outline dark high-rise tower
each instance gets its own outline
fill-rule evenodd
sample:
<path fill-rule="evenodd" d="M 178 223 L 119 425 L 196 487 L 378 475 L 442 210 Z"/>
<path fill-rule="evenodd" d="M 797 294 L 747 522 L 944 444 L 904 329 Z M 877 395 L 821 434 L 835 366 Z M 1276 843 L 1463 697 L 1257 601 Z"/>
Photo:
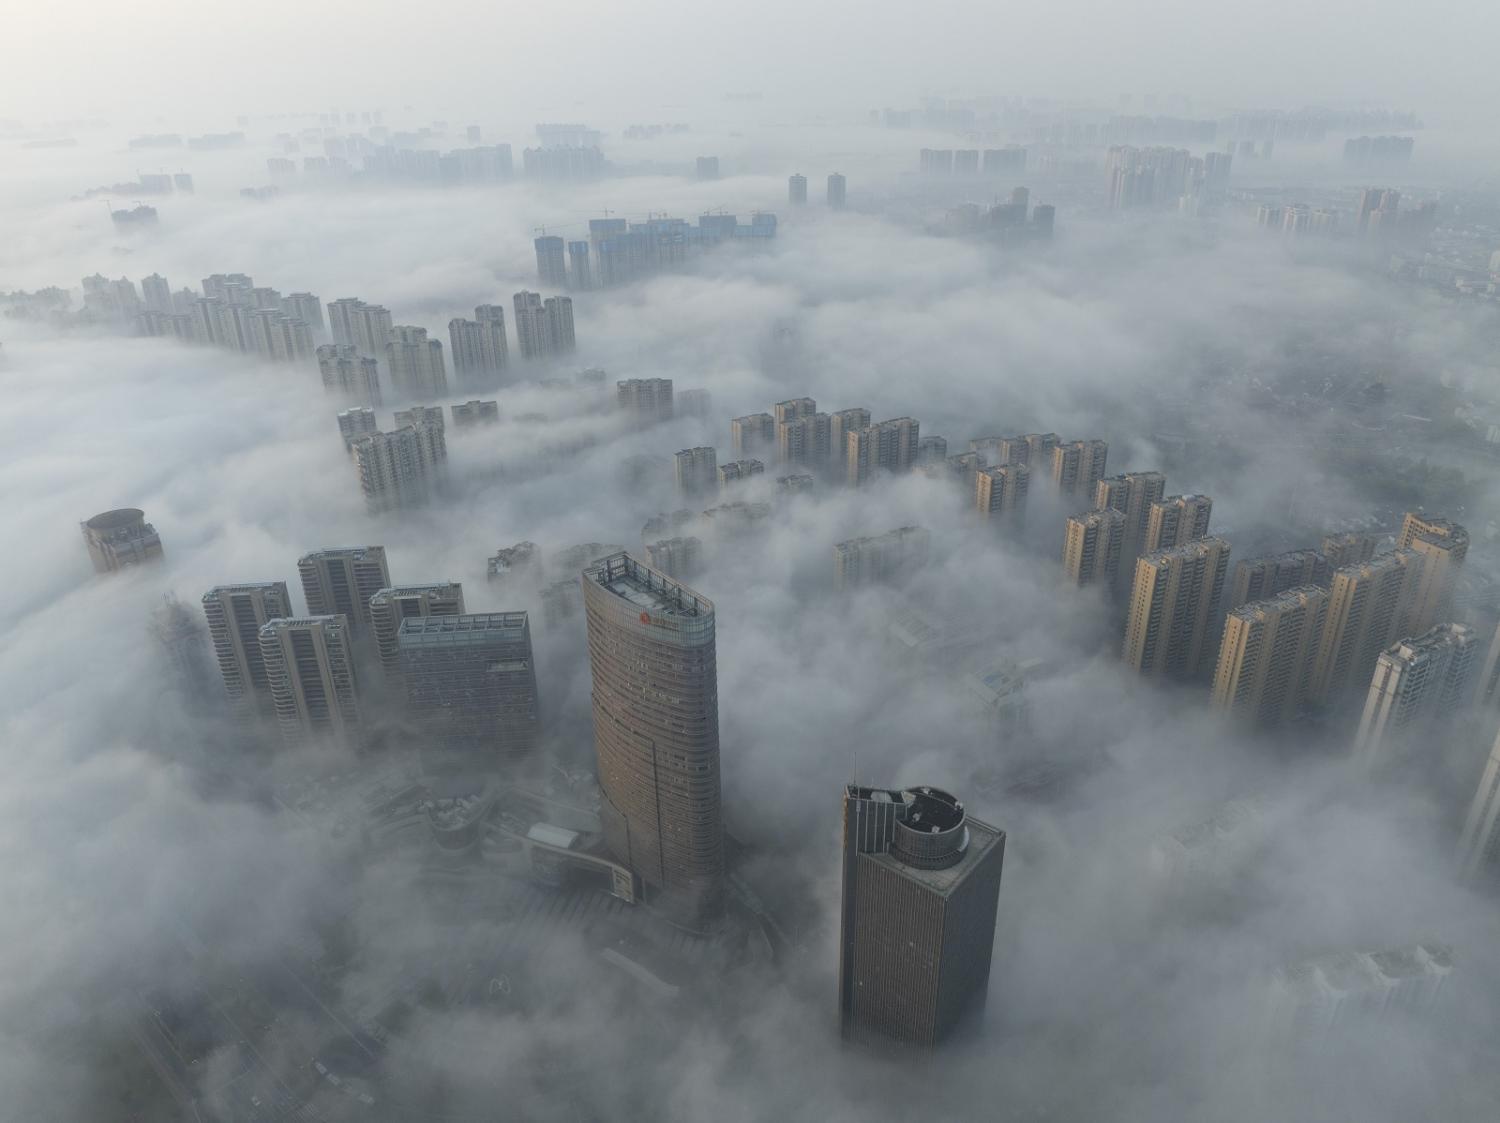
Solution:
<path fill-rule="evenodd" d="M 395 641 L 410 714 L 423 724 L 425 736 L 446 750 L 470 756 L 480 766 L 492 766 L 498 759 L 523 757 L 537 746 L 539 725 L 537 693 L 528 618 L 525 612 L 483 614 L 409 616 L 401 621 Z"/>
<path fill-rule="evenodd" d="M 682 923 L 692 924 L 717 911 L 721 905 L 723 866 L 714 607 L 712 603 L 685 586 L 621 553 L 595 561 L 582 575 L 591 671 L 595 742 L 605 838 L 610 850 L 643 878 L 647 896 Z"/>
<path fill-rule="evenodd" d="M 983 1009 L 988 983 L 1006 834 L 966 815 L 963 805 L 947 793 L 929 786 L 898 791 L 850 786 L 845 788 L 840 959 L 840 1010 L 842 1035 L 847 1039 L 879 1034 L 923 1047 L 938 1043 L 963 1018 Z"/>
<path fill-rule="evenodd" d="M 260 629 L 271 620 L 290 616 L 292 612 L 287 584 L 277 581 L 218 586 L 205 593 L 202 600 L 210 637 L 231 707 L 241 717 L 258 712 L 270 715 L 273 703 L 260 645 Z"/>
<path fill-rule="evenodd" d="M 846 177 L 839 173 L 833 173 L 827 177 L 827 205 L 834 209 L 843 209 L 846 204 Z"/>
<path fill-rule="evenodd" d="M 323 549 L 307 554 L 297 562 L 309 615 L 318 616 L 342 614 L 347 617 L 349 632 L 356 637 L 362 637 L 370 633 L 372 625 L 370 602 L 374 595 L 391 585 L 384 546 L 361 546 Z"/>
<path fill-rule="evenodd" d="M 788 202 L 793 205 L 801 205 L 807 202 L 807 178 L 800 174 L 793 174 L 788 181 Z"/>
<path fill-rule="evenodd" d="M 555 288 L 565 287 L 567 279 L 566 272 L 565 241 L 560 236 L 544 236 L 535 238 L 534 244 L 537 262 L 539 283 L 544 287 Z"/>

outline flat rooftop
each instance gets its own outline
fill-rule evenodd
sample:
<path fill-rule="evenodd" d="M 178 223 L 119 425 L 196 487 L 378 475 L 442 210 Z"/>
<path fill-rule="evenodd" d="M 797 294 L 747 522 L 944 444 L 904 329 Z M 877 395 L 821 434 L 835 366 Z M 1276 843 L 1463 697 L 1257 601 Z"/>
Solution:
<path fill-rule="evenodd" d="M 635 605 L 664 614 L 694 616 L 712 616 L 713 604 L 694 591 L 621 552 L 602 559 L 585 569 L 585 577 Z"/>
<path fill-rule="evenodd" d="M 954 865 L 941 869 L 922 869 L 903 863 L 889 853 L 869 852 L 860 854 L 860 860 L 878 863 L 944 897 L 951 895 L 966 879 L 992 849 L 1004 843 L 1005 832 L 981 822 L 970 816 L 966 816 L 964 826 L 968 833 L 968 843 L 962 858 Z"/>

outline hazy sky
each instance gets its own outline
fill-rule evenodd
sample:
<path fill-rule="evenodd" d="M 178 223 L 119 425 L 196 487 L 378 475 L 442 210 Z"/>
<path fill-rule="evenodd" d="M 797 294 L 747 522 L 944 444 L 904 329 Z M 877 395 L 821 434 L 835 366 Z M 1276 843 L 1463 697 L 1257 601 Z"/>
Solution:
<path fill-rule="evenodd" d="M 1461 115 L 1493 101 L 1500 88 L 1493 47 L 1500 38 L 1500 6 L 1476 0 L 1439 0 L 1416 7 L 1387 0 L 1271 0 L 1251 5 L 1206 5 L 1195 0 L 1061 0 L 1048 4 L 993 4 L 939 0 L 914 5 L 767 0 L 755 5 L 696 4 L 673 0 L 645 0 L 625 6 L 592 0 L 561 6 L 456 0 L 426 6 L 383 0 L 264 0 L 223 28 L 194 0 L 163 0 L 126 9 L 97 0 L 10 5 L 5 35 L 14 48 L 0 74 L 0 116 L 47 120 L 63 115 L 210 105 L 234 112 L 406 103 L 463 108 L 524 102 L 564 107 L 605 98 L 616 104 L 684 104 L 746 89 L 806 99 L 810 110 L 858 110 L 920 95 L 1025 94 L 1097 98 L 1112 106 L 1120 93 L 1187 94 L 1217 105 L 1379 104 Z"/>

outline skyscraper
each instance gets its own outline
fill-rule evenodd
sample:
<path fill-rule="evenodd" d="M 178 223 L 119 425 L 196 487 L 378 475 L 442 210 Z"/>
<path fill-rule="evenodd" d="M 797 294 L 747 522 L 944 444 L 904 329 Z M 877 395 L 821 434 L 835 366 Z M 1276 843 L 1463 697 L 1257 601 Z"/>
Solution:
<path fill-rule="evenodd" d="M 422 504 L 440 486 L 446 458 L 446 441 L 444 429 L 439 425 L 424 423 L 399 428 L 392 432 L 368 434 L 355 440 L 350 448 L 368 511 L 375 513 Z"/>
<path fill-rule="evenodd" d="M 687 579 L 695 576 L 701 564 L 702 546 L 701 540 L 693 535 L 659 540 L 645 545 L 650 567 L 670 578 Z"/>
<path fill-rule="evenodd" d="M 749 459 L 728 462 L 717 467 L 717 482 L 720 488 L 735 482 L 748 479 L 753 476 L 763 474 L 765 466 L 763 462 L 757 459 Z"/>
<path fill-rule="evenodd" d="M 423 727 L 424 735 L 447 751 L 474 757 L 480 766 L 525 756 L 536 750 L 540 731 L 539 708 L 528 616 L 525 612 L 478 614 L 419 614 L 402 619 L 395 639 L 409 712 Z"/>
<path fill-rule="evenodd" d="M 1050 468 L 1053 488 L 1059 495 L 1069 498 L 1079 498 L 1086 502 L 1093 502 L 1098 483 L 1103 478 L 1108 449 L 1107 442 L 1100 440 L 1080 440 L 1057 446 L 1053 449 Z"/>
<path fill-rule="evenodd" d="M 1303 585 L 1236 607 L 1228 613 L 1217 661 L 1212 698 L 1213 706 L 1247 723 L 1270 728 L 1293 716 L 1307 699 L 1327 610 L 1328 591 L 1318 586 Z"/>
<path fill-rule="evenodd" d="M 776 421 L 770 413 L 757 413 L 731 419 L 731 452 L 735 459 L 758 457 L 769 454 L 776 446 Z"/>
<path fill-rule="evenodd" d="M 617 404 L 622 411 L 628 413 L 641 425 L 670 420 L 674 417 L 673 398 L 673 379 L 650 378 L 646 379 L 629 379 L 617 381 Z"/>
<path fill-rule="evenodd" d="M 353 443 L 360 437 L 378 432 L 378 424 L 374 410 L 368 407 L 359 407 L 340 411 L 337 415 L 339 430 L 347 452 L 352 450 Z"/>
<path fill-rule="evenodd" d="M 1424 631 L 1451 615 L 1455 583 L 1467 552 L 1469 537 L 1465 528 L 1444 518 L 1426 517 L 1407 512 L 1398 541 L 1398 548 L 1412 551 L 1421 564 L 1411 592 L 1403 628 L 1408 635 Z"/>
<path fill-rule="evenodd" d="M 846 202 L 846 177 L 839 173 L 832 173 L 827 178 L 826 192 L 827 204 L 831 209 L 844 209 Z"/>
<path fill-rule="evenodd" d="M 847 458 L 848 436 L 850 432 L 868 427 L 871 423 L 870 410 L 860 407 L 833 412 L 829 417 L 830 466 L 833 473 L 842 480 L 847 474 Z"/>
<path fill-rule="evenodd" d="M 534 239 L 539 284 L 548 288 L 564 288 L 567 282 L 564 238 L 553 235 L 544 235 Z"/>
<path fill-rule="evenodd" d="M 807 201 L 807 178 L 800 174 L 794 174 L 789 177 L 788 184 L 788 202 L 793 205 L 804 205 Z"/>
<path fill-rule="evenodd" d="M 713 604 L 692 590 L 620 552 L 592 564 L 582 574 L 593 692 L 595 740 L 605 839 L 613 853 L 642 877 L 648 896 L 681 921 L 688 923 L 719 910 L 722 892 L 723 860 L 714 614 Z"/>
<path fill-rule="evenodd" d="M 824 468 L 829 462 L 831 450 L 831 427 L 829 414 L 814 413 L 776 422 L 776 444 L 777 458 L 780 463 L 791 465 L 814 465 Z"/>
<path fill-rule="evenodd" d="M 523 291 L 513 295 L 513 306 L 519 347 L 523 358 L 534 359 L 554 358 L 573 351 L 576 345 L 571 297 L 559 296 L 543 299 L 539 293 Z"/>
<path fill-rule="evenodd" d="M 454 370 L 459 382 L 466 385 L 487 385 L 497 373 L 504 371 L 508 364 L 508 347 L 503 306 L 493 305 L 476 306 L 474 320 L 456 318 L 449 321 L 450 341 Z"/>
<path fill-rule="evenodd" d="M 1182 545 L 1207 536 L 1212 506 L 1211 498 L 1200 495 L 1170 496 L 1149 506 L 1143 552 L 1149 553 Z"/>
<path fill-rule="evenodd" d="M 231 707 L 241 717 L 258 712 L 269 717 L 274 712 L 273 701 L 260 645 L 260 630 L 270 620 L 292 616 L 291 600 L 285 582 L 260 582 L 215 587 L 203 595 L 202 602 L 211 642 Z"/>
<path fill-rule="evenodd" d="M 435 616 L 455 616 L 464 614 L 464 602 L 461 584 L 457 582 L 437 583 L 386 587 L 379 590 L 369 599 L 369 610 L 373 637 L 382 668 L 388 679 L 400 673 L 400 655 L 398 645 L 398 635 L 402 622 L 408 619 Z"/>
<path fill-rule="evenodd" d="M 1116 509 L 1125 514 L 1126 518 L 1120 564 L 1120 581 L 1128 586 L 1133 579 L 1135 561 L 1141 553 L 1146 536 L 1151 504 L 1161 500 L 1164 494 L 1165 476 L 1157 472 L 1138 472 L 1102 478 L 1095 489 L 1095 507 L 1101 509 Z"/>
<path fill-rule="evenodd" d="M 1481 874 L 1492 876 L 1500 869 L 1500 734 L 1497 734 L 1481 775 L 1479 784 L 1470 806 L 1462 832 L 1458 852 L 1459 875 L 1469 880 Z"/>
<path fill-rule="evenodd" d="M 97 573 L 106 573 L 160 559 L 163 555 L 161 540 L 153 525 L 145 521 L 144 511 L 134 508 L 121 508 L 100 513 L 80 524 L 90 558 Z"/>
<path fill-rule="evenodd" d="M 382 400 L 377 359 L 361 357 L 353 345 L 325 344 L 315 350 L 324 390 L 372 405 L 380 405 Z"/>
<path fill-rule="evenodd" d="M 343 298 L 328 303 L 329 326 L 335 344 L 353 345 L 363 356 L 383 359 L 393 326 L 390 312 L 382 306 L 369 304 L 354 298 Z"/>
<path fill-rule="evenodd" d="M 142 301 L 146 309 L 171 314 L 174 310 L 169 282 L 158 274 L 154 273 L 142 279 L 141 286 Z"/>
<path fill-rule="evenodd" d="M 269 620 L 259 631 L 259 644 L 283 746 L 294 750 L 325 739 L 355 751 L 364 747 L 357 681 L 346 621 L 342 615 L 315 615 L 307 617 Z"/>
<path fill-rule="evenodd" d="M 930 532 L 922 527 L 908 526 L 895 529 L 876 537 L 861 537 L 838 543 L 834 546 L 834 587 L 843 590 L 902 578 L 926 565 L 930 554 Z"/>
<path fill-rule="evenodd" d="M 996 525 L 1017 522 L 1023 518 L 1030 485 L 1030 468 L 1025 464 L 1005 464 L 997 467 L 977 469 L 974 479 L 974 504 L 980 516 Z"/>
<path fill-rule="evenodd" d="M 920 436 L 919 424 L 915 419 L 904 417 L 880 422 L 864 428 L 848 431 L 846 438 L 846 482 L 851 486 L 862 485 L 882 472 L 900 473 L 908 471 L 914 466 Z"/>
<path fill-rule="evenodd" d="M 388 368 L 394 386 L 401 395 L 408 397 L 444 396 L 447 392 L 447 377 L 441 341 L 428 339 L 424 328 L 399 324 L 392 329 L 385 350 Z"/>
<path fill-rule="evenodd" d="M 718 478 L 716 472 L 716 452 L 712 447 L 701 446 L 678 451 L 675 455 L 674 466 L 678 493 L 685 498 L 695 498 L 716 494 L 718 487 Z"/>
<path fill-rule="evenodd" d="M 321 549 L 304 555 L 297 563 L 309 616 L 344 615 L 348 620 L 348 627 L 352 637 L 364 639 L 372 634 L 371 598 L 391 585 L 384 546 L 359 546 Z"/>
<path fill-rule="evenodd" d="M 450 406 L 450 410 L 454 427 L 458 429 L 495 424 L 500 420 L 498 401 L 473 399 L 464 403 L 456 403 Z"/>
<path fill-rule="evenodd" d="M 443 409 L 439 406 L 430 406 L 415 405 L 394 412 L 394 420 L 397 427 L 404 427 L 426 425 L 442 430 L 445 426 Z"/>
<path fill-rule="evenodd" d="M 1235 564 L 1231 578 L 1226 611 L 1244 604 L 1269 598 L 1294 587 L 1305 585 L 1327 585 L 1331 574 L 1328 563 L 1321 553 L 1311 550 L 1302 550 L 1241 560 Z"/>
<path fill-rule="evenodd" d="M 1470 701 L 1479 661 L 1478 639 L 1473 630 L 1461 624 L 1440 624 L 1420 635 L 1392 645 L 1378 657 L 1352 752 L 1365 768 L 1373 772 L 1395 761 L 1418 736 L 1428 743 L 1440 738 L 1443 724 Z"/>
<path fill-rule="evenodd" d="M 567 243 L 570 271 L 570 288 L 576 291 L 587 291 L 593 287 L 592 272 L 590 262 L 590 243 L 585 240 L 574 240 Z"/>
<path fill-rule="evenodd" d="M 1108 590 L 1115 586 L 1124 536 L 1125 518 L 1124 513 L 1111 509 L 1084 512 L 1067 518 L 1062 567 L 1069 583 L 1081 587 L 1097 584 Z M 1024 467 L 1012 468 L 1007 467 L 997 471 L 1025 471 Z"/>
<path fill-rule="evenodd" d="M 1122 657 L 1131 667 L 1147 677 L 1195 678 L 1214 655 L 1210 648 L 1218 633 L 1216 613 L 1227 574 L 1230 544 L 1219 538 L 1203 538 L 1184 545 L 1143 555 L 1136 564 Z"/>
<path fill-rule="evenodd" d="M 967 815 L 963 805 L 949 793 L 928 786 L 893 791 L 850 785 L 845 788 L 840 940 L 840 1021 L 844 1039 L 859 1039 L 872 1032 L 917 1046 L 932 1046 L 964 1019 L 982 1010 L 987 993 L 1006 834 Z"/>
<path fill-rule="evenodd" d="M 1314 674 L 1313 697 L 1322 702 L 1333 701 L 1366 684 L 1381 652 L 1392 644 L 1400 634 L 1418 567 L 1416 556 L 1406 550 L 1397 550 L 1357 564 L 1344 567 L 1333 572 L 1327 617 Z"/>
<path fill-rule="evenodd" d="M 1326 558 L 1330 571 L 1369 560 L 1374 556 L 1375 539 L 1372 535 L 1355 532 L 1329 535 L 1323 538 L 1319 552 Z"/>
<path fill-rule="evenodd" d="M 773 408 L 773 414 L 775 422 L 779 423 L 813 416 L 817 413 L 816 400 L 809 397 L 803 397 L 776 402 Z"/>

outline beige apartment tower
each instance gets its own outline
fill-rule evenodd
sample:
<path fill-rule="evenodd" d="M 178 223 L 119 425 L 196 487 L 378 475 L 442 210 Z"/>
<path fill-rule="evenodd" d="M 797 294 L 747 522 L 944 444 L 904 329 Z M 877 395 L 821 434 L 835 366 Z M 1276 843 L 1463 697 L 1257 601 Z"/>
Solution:
<path fill-rule="evenodd" d="M 1212 506 L 1211 498 L 1201 495 L 1182 495 L 1167 497 L 1150 505 L 1147 514 L 1146 534 L 1143 543 L 1143 552 L 1147 553 L 1183 545 L 1207 536 Z"/>
<path fill-rule="evenodd" d="M 1412 551 L 1397 550 L 1358 564 L 1344 567 L 1333 572 L 1327 617 L 1313 679 L 1313 696 L 1320 702 L 1331 702 L 1367 685 L 1379 655 L 1399 637 L 1419 565 Z"/>
<path fill-rule="evenodd" d="M 1251 726 L 1273 727 L 1294 716 L 1306 700 L 1327 610 L 1328 592 L 1319 586 L 1307 585 L 1285 590 L 1269 598 L 1243 604 L 1228 612 L 1218 657 L 1212 695 L 1212 706 Z"/>
<path fill-rule="evenodd" d="M 1102 478 L 1095 487 L 1094 506 L 1098 509 L 1113 509 L 1121 511 L 1125 516 L 1124 536 L 1119 569 L 1119 579 L 1122 585 L 1128 588 L 1133 578 L 1135 561 L 1142 552 L 1152 504 L 1164 498 L 1165 476 L 1157 472 L 1138 472 Z"/>
<path fill-rule="evenodd" d="M 909 471 L 915 463 L 920 436 L 918 421 L 905 417 L 885 421 L 848 432 L 846 438 L 846 482 L 851 486 L 862 485 L 881 472 L 899 473 Z"/>
<path fill-rule="evenodd" d="M 723 852 L 714 606 L 698 593 L 620 552 L 597 561 L 583 571 L 582 580 L 591 672 L 595 741 L 605 839 L 611 851 L 642 878 L 649 898 L 680 923 L 694 925 L 722 909 Z"/>
<path fill-rule="evenodd" d="M 974 479 L 974 506 L 980 517 L 998 525 L 1004 522 L 1018 522 L 1023 519 L 1030 484 L 1031 472 L 1026 464 L 1008 464 L 997 467 L 977 469 Z"/>
<path fill-rule="evenodd" d="M 1211 646 L 1218 633 L 1216 614 L 1227 574 L 1230 551 L 1229 543 L 1219 538 L 1204 538 L 1185 545 L 1144 555 L 1137 560 L 1122 656 L 1133 669 L 1148 677 L 1195 678 L 1212 657 Z"/>
<path fill-rule="evenodd" d="M 1115 585 L 1124 537 L 1125 515 L 1119 511 L 1109 509 L 1084 512 L 1067 518 L 1062 567 L 1069 583 L 1078 586 L 1101 585 L 1108 590 Z"/>
<path fill-rule="evenodd" d="M 1348 533 L 1326 535 L 1322 541 L 1319 551 L 1327 561 L 1330 571 L 1369 560 L 1373 557 L 1376 542 L 1374 536 L 1365 533 L 1352 532 Z"/>
<path fill-rule="evenodd" d="M 1057 446 L 1052 452 L 1051 477 L 1053 488 L 1060 496 L 1091 502 L 1094 498 L 1098 483 L 1104 476 L 1108 447 L 1105 441 L 1096 439 L 1075 441 Z"/>
<path fill-rule="evenodd" d="M 1454 588 L 1469 545 L 1469 537 L 1465 528 L 1444 518 L 1424 517 L 1410 512 L 1405 515 L 1397 549 L 1410 549 L 1421 562 L 1419 574 L 1415 577 L 1403 629 L 1408 634 L 1422 632 L 1449 618 L 1452 610 Z"/>
<path fill-rule="evenodd" d="M 731 451 L 734 459 L 758 458 L 770 453 L 776 447 L 776 420 L 770 413 L 758 413 L 731 419 Z"/>

